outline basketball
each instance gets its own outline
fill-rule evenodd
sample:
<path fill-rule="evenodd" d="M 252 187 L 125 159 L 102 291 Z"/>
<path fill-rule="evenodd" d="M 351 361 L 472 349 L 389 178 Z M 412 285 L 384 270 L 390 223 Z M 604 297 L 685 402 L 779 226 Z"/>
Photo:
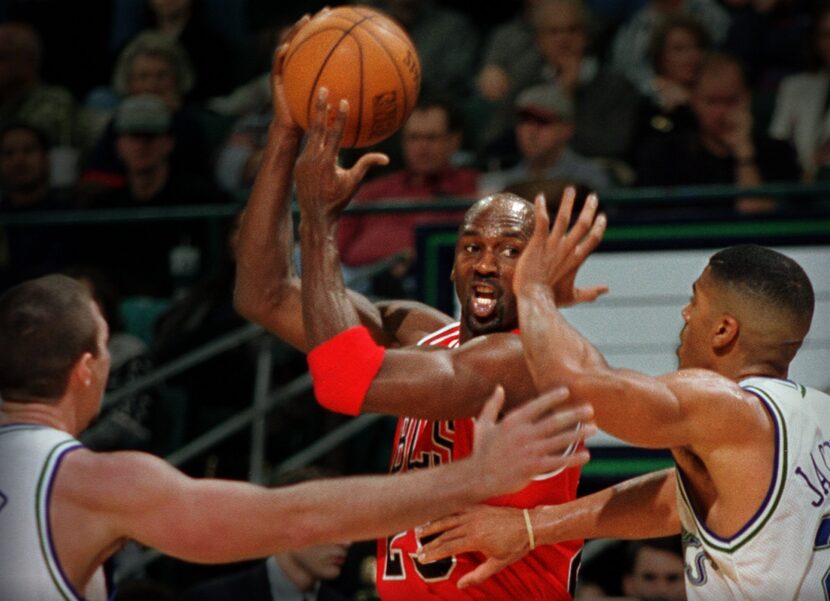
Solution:
<path fill-rule="evenodd" d="M 369 146 L 388 138 L 402 126 L 415 106 L 420 87 L 421 67 L 417 52 L 407 33 L 390 17 L 375 9 L 359 5 L 350 5 L 319 12 L 295 34 L 287 50 L 283 70 L 284 91 L 292 118 L 307 131 L 313 117 L 319 88 L 326 87 L 329 91 L 329 103 L 335 108 L 342 98 L 349 101 L 349 112 L 342 143 L 345 148 Z"/>

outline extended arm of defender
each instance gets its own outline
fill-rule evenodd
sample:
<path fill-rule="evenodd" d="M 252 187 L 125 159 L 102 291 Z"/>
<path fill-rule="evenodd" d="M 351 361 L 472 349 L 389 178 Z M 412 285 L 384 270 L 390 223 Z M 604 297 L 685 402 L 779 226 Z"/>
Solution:
<path fill-rule="evenodd" d="M 589 405 L 552 411 L 568 394 L 561 388 L 534 400 L 496 423 L 502 404 L 501 390 L 493 394 L 475 424 L 475 450 L 470 458 L 428 470 L 418 470 L 397 476 L 368 476 L 315 481 L 271 490 L 241 482 L 189 478 L 165 462 L 149 454 L 133 452 L 96 453 L 81 448 L 66 456 L 56 479 L 52 503 L 53 531 L 59 554 L 80 586 L 93 567 L 129 537 L 182 559 L 207 563 L 235 561 L 265 556 L 287 549 L 341 540 L 363 540 L 412 527 L 448 509 L 456 511 L 470 503 L 517 490 L 538 473 L 585 463 L 587 452 L 563 458 L 563 450 L 575 442 L 574 425 L 591 417 Z"/>
<path fill-rule="evenodd" d="M 550 234 L 544 202 L 536 202 L 536 230 L 520 258 L 514 282 L 518 299 L 519 317 L 525 354 L 537 388 L 544 390 L 554 386 L 568 386 L 574 399 L 590 401 L 594 405 L 599 427 L 631 444 L 660 448 L 692 447 L 712 449 L 730 438 L 730 429 L 742 428 L 742 433 L 752 433 L 757 423 L 766 423 L 763 410 L 743 395 L 735 382 L 708 370 L 683 370 L 655 378 L 630 370 L 610 368 L 596 348 L 564 319 L 558 308 L 548 282 L 580 256 L 582 246 L 604 228 L 604 221 L 580 221 L 566 234 L 567 225 L 570 219 L 570 207 L 563 203 Z"/>
<path fill-rule="evenodd" d="M 659 537 L 679 532 L 680 526 L 676 510 L 675 491 L 675 471 L 671 468 L 639 477 L 565 504 L 537 507 L 528 511 L 536 545 L 548 545 L 567 540 L 593 538 L 611 538 L 626 539 Z M 478 505 L 458 514 L 445 517 L 430 523 L 419 532 L 420 537 L 438 536 L 423 547 L 419 561 L 430 562 L 465 552 L 482 552 L 486 558 L 485 562 L 459 582 L 460 588 L 480 583 L 504 567 L 522 558 L 530 549 L 528 528 L 521 509 Z"/>

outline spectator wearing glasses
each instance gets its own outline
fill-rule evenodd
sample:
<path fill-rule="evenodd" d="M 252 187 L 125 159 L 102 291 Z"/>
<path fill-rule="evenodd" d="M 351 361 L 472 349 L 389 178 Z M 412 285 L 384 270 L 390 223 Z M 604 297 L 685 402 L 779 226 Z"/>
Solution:
<path fill-rule="evenodd" d="M 492 172 L 481 177 L 480 192 L 485 194 L 500 191 L 511 185 L 530 180 L 563 180 L 599 191 L 610 187 L 610 177 L 600 166 L 571 149 L 569 145 L 575 131 L 573 102 L 556 85 L 543 84 L 528 88 L 520 93 L 515 104 L 518 122 L 515 127 L 516 142 L 521 156 L 520 161 L 510 169 Z"/>
<path fill-rule="evenodd" d="M 415 230 L 420 225 L 434 223 L 460 223 L 464 212 L 443 212 L 429 211 L 429 206 L 434 200 L 444 197 L 473 197 L 478 189 L 478 171 L 472 168 L 454 165 L 454 158 L 462 143 L 462 121 L 457 108 L 447 100 L 426 97 L 421 99 L 402 129 L 401 142 L 404 168 L 365 183 L 352 203 L 358 207 L 395 199 L 403 199 L 424 204 L 425 211 L 390 214 L 367 214 L 344 217 L 338 229 L 338 240 L 341 259 L 348 266 L 358 266 L 372 263 L 396 254 L 411 255 L 415 244 Z"/>

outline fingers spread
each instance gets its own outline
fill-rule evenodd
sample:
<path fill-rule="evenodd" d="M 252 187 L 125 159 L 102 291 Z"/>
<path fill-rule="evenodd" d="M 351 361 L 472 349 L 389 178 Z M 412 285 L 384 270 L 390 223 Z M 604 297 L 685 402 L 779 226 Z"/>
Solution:
<path fill-rule="evenodd" d="M 576 195 L 576 191 L 574 187 L 568 185 L 563 192 L 551 234 L 551 239 L 558 240 L 562 238 L 567 230 L 569 224 Z"/>
<path fill-rule="evenodd" d="M 479 421 L 484 422 L 495 423 L 502 409 L 504 402 L 504 388 L 499 384 L 486 402 L 479 416 Z"/>
<path fill-rule="evenodd" d="M 349 102 L 345 99 L 340 99 L 333 123 L 325 129 L 325 134 L 324 145 L 326 149 L 336 154 L 339 151 L 349 111 Z"/>

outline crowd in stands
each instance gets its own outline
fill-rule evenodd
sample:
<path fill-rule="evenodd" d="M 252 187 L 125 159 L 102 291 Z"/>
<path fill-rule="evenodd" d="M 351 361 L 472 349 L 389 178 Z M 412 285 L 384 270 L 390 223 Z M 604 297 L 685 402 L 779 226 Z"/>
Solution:
<path fill-rule="evenodd" d="M 769 182 L 812 183 L 830 179 L 830 4 L 798 0 L 529 0 L 486 7 L 454 0 L 372 0 L 406 27 L 420 54 L 423 75 L 420 100 L 401 132 L 371 149 L 389 153 L 390 166 L 372 171 L 354 201 L 358 208 L 392 200 L 422 204 L 424 211 L 352 215 L 343 220 L 339 233 L 340 255 L 347 271 L 391 260 L 391 266 L 372 282 L 377 295 L 418 296 L 412 277 L 418 227 L 458 222 L 463 210 L 430 210 L 430 202 L 452 198 L 471 200 L 485 193 L 561 189 L 566 183 L 601 193 L 621 188 L 718 184 L 755 188 Z M 301 13 L 321 9 L 323 1 L 281 3 L 261 0 L 0 0 L 0 216 L 23 218 L 3 225 L 0 237 L 0 289 L 35 276 L 61 270 L 89 284 L 103 305 L 112 330 L 114 387 L 146 374 L 152 368 L 244 323 L 232 307 L 234 224 L 258 169 L 271 117 L 269 74 L 272 52 Z M 250 402 L 254 349 L 241 348 L 237 356 L 208 366 L 179 383 L 225 415 Z M 136 447 L 167 450 L 151 441 L 159 390 L 131 396 L 120 410 L 107 411 L 87 435 L 87 443 L 98 448 Z M 782 210 L 786 199 L 751 196 L 706 205 L 673 205 L 682 219 L 705 215 L 760 216 Z M 135 299 L 152 299 L 153 325 L 138 335 L 121 313 Z M 64 210 L 103 215 L 102 221 L 32 223 L 34 213 Z M 226 207 L 223 222 L 173 215 L 173 207 Z M 112 210 L 145 207 L 153 216 L 171 209 L 171 219 L 120 217 Z M 303 363 L 288 356 L 278 368 L 285 379 Z M 654 201 L 641 210 L 647 218 L 666 210 Z M 640 595 L 631 588 L 610 594 Z M 356 151 L 343 152 L 346 163 Z"/>

